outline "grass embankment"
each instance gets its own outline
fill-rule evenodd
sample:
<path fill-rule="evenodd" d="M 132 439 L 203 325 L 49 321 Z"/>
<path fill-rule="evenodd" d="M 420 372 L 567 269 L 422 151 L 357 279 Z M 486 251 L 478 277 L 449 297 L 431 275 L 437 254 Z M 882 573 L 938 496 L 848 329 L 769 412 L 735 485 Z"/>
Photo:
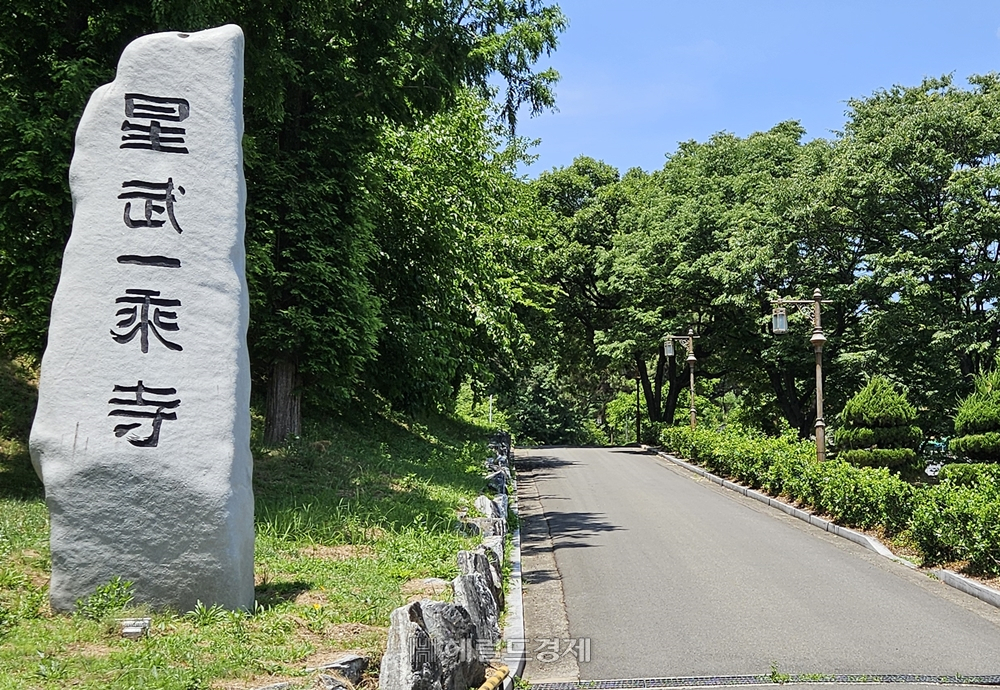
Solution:
<path fill-rule="evenodd" d="M 776 438 L 734 427 L 719 431 L 702 428 L 671 427 L 662 432 L 664 447 L 709 469 L 771 495 L 785 497 L 842 525 L 870 531 L 887 541 L 893 549 L 925 566 L 942 565 L 996 585 L 1000 580 L 1000 465 L 950 464 L 942 469 L 939 483 L 931 483 L 927 478 L 908 481 L 884 468 L 857 467 L 836 458 L 820 463 L 816 461 L 814 444 L 788 435 Z"/>
<path fill-rule="evenodd" d="M 476 542 L 454 531 L 456 508 L 470 505 L 482 487 L 482 460 L 487 457 L 485 429 L 440 418 L 417 424 L 376 414 L 310 425 L 303 437 L 279 449 L 263 449 L 255 438 L 256 552 L 256 611 L 241 614 L 202 608 L 192 612 L 155 612 L 115 607 L 114 587 L 91 599 L 87 616 L 54 614 L 47 605 L 49 558 L 47 519 L 41 486 L 30 466 L 26 442 L 34 402 L 33 369 L 0 361 L 0 690 L 34 688 L 246 688 L 302 677 L 305 667 L 327 663 L 348 650 L 368 656 L 377 670 L 391 610 L 407 601 L 415 580 L 430 577 L 453 578 L 457 573 L 455 552 Z M 152 616 L 151 635 L 135 641 L 121 639 L 116 620 L 134 615 Z"/>

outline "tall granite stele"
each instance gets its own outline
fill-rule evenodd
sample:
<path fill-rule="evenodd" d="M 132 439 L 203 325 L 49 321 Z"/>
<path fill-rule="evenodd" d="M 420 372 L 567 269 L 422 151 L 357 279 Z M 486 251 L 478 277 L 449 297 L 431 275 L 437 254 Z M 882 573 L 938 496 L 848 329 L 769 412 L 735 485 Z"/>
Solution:
<path fill-rule="evenodd" d="M 135 601 L 185 611 L 200 602 L 234 608 L 254 605 L 252 461 L 249 449 L 249 361 L 246 343 L 248 301 L 244 267 L 245 183 L 242 168 L 243 33 L 231 25 L 191 34 L 163 33 L 137 38 L 123 51 L 115 81 L 94 91 L 80 122 L 70 174 L 75 216 L 53 305 L 48 344 L 42 362 L 38 408 L 31 434 L 31 458 L 43 482 L 51 520 L 51 605 L 64 611 L 115 576 L 134 582 Z"/>

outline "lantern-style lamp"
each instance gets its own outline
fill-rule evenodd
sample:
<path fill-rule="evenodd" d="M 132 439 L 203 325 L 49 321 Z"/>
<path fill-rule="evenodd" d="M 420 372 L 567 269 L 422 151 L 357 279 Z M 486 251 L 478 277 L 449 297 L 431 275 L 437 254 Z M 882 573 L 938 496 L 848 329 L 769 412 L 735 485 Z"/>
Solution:
<path fill-rule="evenodd" d="M 788 322 L 786 310 L 783 306 L 778 306 L 774 308 L 772 316 L 772 332 L 777 335 L 788 333 Z"/>
<path fill-rule="evenodd" d="M 664 353 L 666 357 L 673 357 L 675 353 L 673 338 L 671 336 L 667 336 L 664 340 Z"/>

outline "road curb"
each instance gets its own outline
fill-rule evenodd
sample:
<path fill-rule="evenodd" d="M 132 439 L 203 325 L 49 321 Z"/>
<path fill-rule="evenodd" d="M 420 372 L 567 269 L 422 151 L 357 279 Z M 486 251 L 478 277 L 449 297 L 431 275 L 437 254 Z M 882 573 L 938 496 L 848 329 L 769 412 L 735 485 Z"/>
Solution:
<path fill-rule="evenodd" d="M 518 522 L 518 528 L 511 531 L 512 545 L 510 555 L 511 570 L 506 601 L 507 608 L 502 643 L 504 647 L 501 656 L 502 662 L 510 669 L 503 681 L 503 690 L 512 690 L 515 679 L 521 677 L 526 663 L 526 649 L 523 643 L 511 645 L 510 640 L 520 641 L 524 639 L 524 631 L 520 527 Z M 516 478 L 512 474 L 509 510 L 519 518 Z M 512 457 L 510 465 L 513 469 Z"/>
<path fill-rule="evenodd" d="M 916 570 L 916 565 L 893 554 L 886 546 L 876 539 L 857 531 L 837 525 L 784 502 L 752 489 L 722 478 L 696 465 L 654 448 L 643 445 L 643 448 L 670 462 L 719 485 L 782 511 L 791 516 L 853 542 L 882 556 Z M 946 584 L 995 607 L 1000 608 L 1000 592 L 951 571 L 940 569 L 933 571 L 933 575 Z"/>

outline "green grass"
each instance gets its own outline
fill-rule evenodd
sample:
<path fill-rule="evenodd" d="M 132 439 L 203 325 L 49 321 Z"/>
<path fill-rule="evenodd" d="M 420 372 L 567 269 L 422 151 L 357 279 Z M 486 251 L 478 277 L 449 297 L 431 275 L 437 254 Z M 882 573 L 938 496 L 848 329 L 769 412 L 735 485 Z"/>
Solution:
<path fill-rule="evenodd" d="M 429 418 L 418 424 L 385 414 L 367 413 L 307 425 L 303 436 L 275 450 L 259 444 L 260 418 L 254 420 L 256 523 L 256 610 L 238 614 L 202 606 L 191 612 L 152 612 L 136 607 L 115 608 L 115 596 L 95 597 L 85 616 L 52 613 L 47 604 L 49 561 L 47 518 L 41 486 L 30 465 L 26 440 L 34 405 L 33 368 L 26 364 L 0 361 L 0 558 L 0 690 L 32 688 L 247 688 L 299 677 L 305 685 L 304 668 L 328 662 L 347 651 L 368 655 L 375 672 L 385 643 L 389 612 L 407 601 L 402 586 L 410 580 L 428 577 L 453 578 L 457 573 L 455 551 L 474 546 L 476 540 L 454 530 L 457 508 L 470 506 L 483 485 L 482 462 L 487 456 L 486 429 L 443 418 Z M 117 618 L 151 616 L 153 625 L 147 638 L 131 641 L 119 637 Z"/>

